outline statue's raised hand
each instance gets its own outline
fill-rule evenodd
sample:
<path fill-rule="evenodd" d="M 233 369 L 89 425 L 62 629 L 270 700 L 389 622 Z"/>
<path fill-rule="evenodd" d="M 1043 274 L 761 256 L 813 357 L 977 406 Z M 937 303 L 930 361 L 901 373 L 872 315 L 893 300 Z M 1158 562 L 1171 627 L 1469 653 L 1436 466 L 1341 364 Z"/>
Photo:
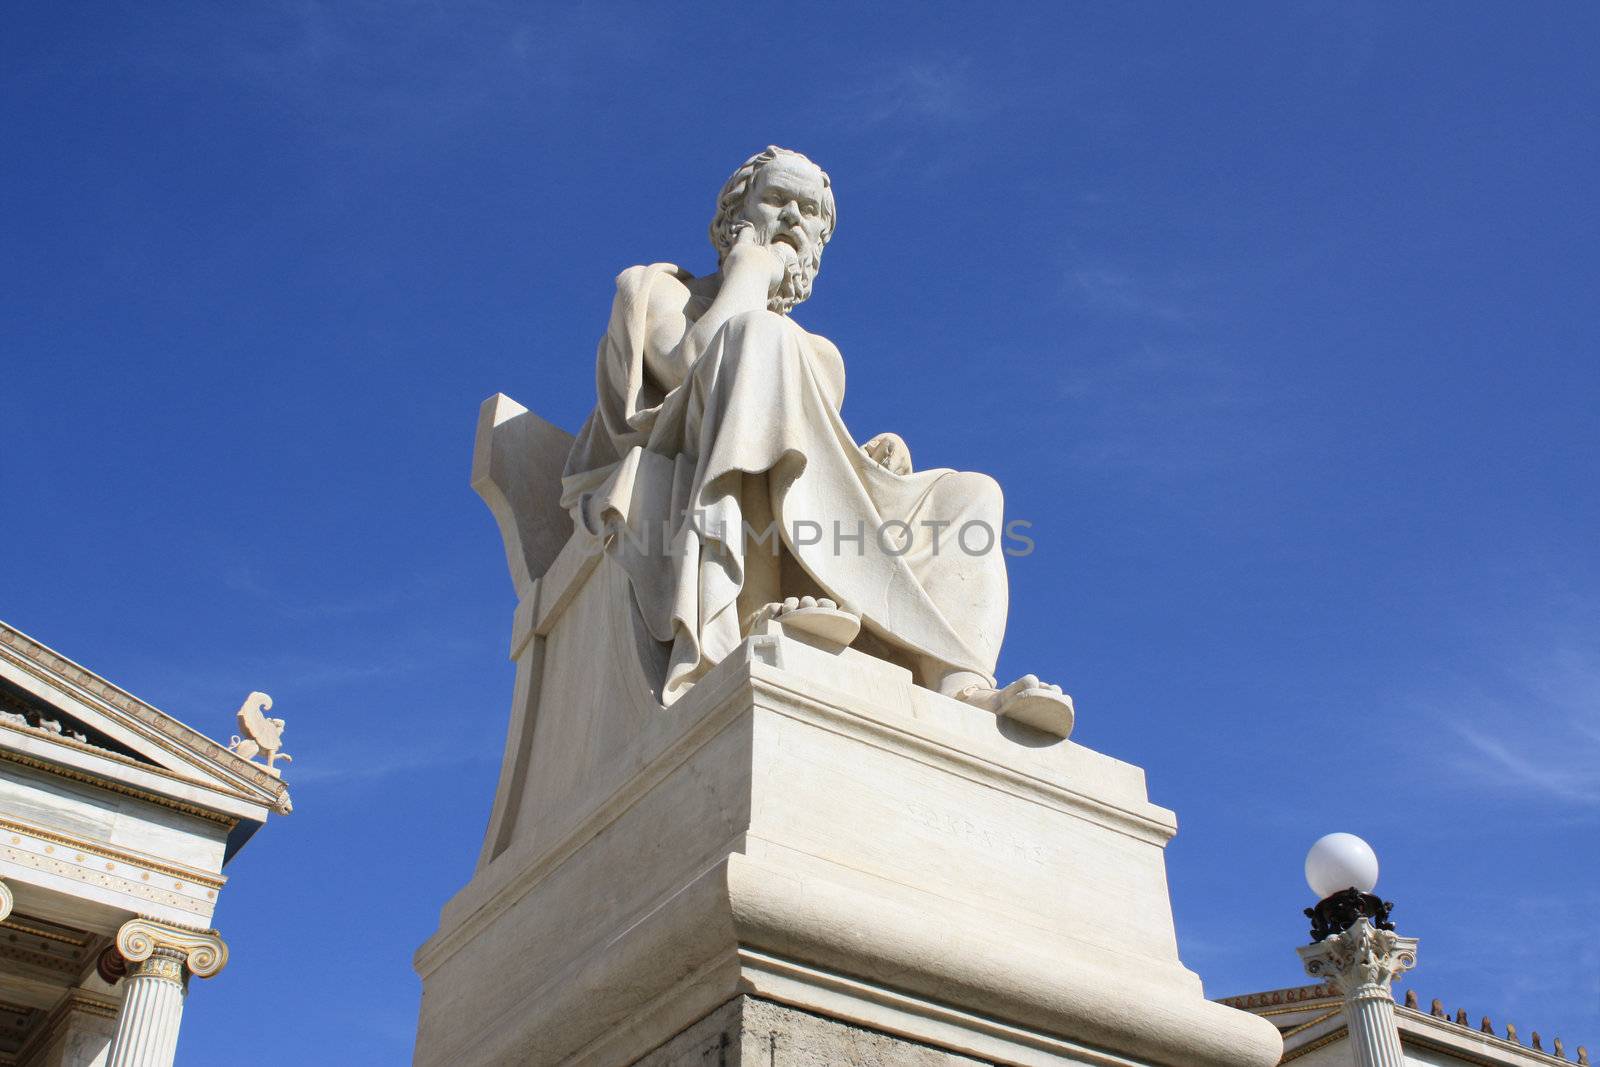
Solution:
<path fill-rule="evenodd" d="M 899 475 L 906 475 L 912 472 L 912 461 L 908 446 L 900 436 L 891 432 L 885 432 L 876 436 L 862 446 L 868 457 L 892 473 Z"/>
<path fill-rule="evenodd" d="M 725 278 L 748 272 L 758 277 L 766 275 L 768 295 L 777 290 L 785 276 L 785 265 L 780 254 L 772 245 L 762 243 L 754 226 L 746 221 L 735 226 L 732 246 L 724 259 L 722 270 Z"/>

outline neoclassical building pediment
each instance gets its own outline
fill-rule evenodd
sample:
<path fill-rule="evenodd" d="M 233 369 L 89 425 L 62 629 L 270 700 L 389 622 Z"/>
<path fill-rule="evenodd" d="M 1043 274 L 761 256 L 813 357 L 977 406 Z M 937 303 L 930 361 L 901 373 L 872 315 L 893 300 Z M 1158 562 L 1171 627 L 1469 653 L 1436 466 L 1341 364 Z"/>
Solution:
<path fill-rule="evenodd" d="M 6 623 L 0 622 L 0 1004 L 8 1006 L 6 1026 L 0 1027 L 0 1067 L 113 1063 L 121 1067 L 170 1067 L 187 979 L 215 976 L 228 960 L 227 943 L 210 925 L 227 880 L 223 867 L 270 816 L 291 811 L 288 789 L 274 768 L 245 758 L 254 751 L 275 757 L 283 720 L 262 718 L 271 698 L 252 691 L 235 720 L 250 742 L 237 740 L 238 752 L 168 715 Z M 208 722 L 233 724 L 235 717 L 220 709 Z"/>
<path fill-rule="evenodd" d="M 229 843 L 229 854 L 272 813 L 287 814 L 292 806 L 286 784 L 261 765 L 240 757 L 223 744 L 186 725 L 7 624 L 0 622 L 0 760 L 136 797 L 193 816 L 230 824 L 239 831 Z"/>

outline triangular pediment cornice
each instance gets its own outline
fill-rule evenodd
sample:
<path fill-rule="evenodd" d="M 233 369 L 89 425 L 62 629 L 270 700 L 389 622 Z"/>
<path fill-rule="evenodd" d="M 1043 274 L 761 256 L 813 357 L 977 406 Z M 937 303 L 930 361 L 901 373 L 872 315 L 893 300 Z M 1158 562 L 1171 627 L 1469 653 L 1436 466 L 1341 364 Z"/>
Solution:
<path fill-rule="evenodd" d="M 31 693 L 71 717 L 105 732 L 139 754 L 140 760 L 86 745 L 68 736 L 50 734 L 41 730 L 7 730 L 8 736 L 27 734 L 28 748 L 37 756 L 43 744 L 80 769 L 88 766 L 102 777 L 150 779 L 159 793 L 162 779 L 200 788 L 286 815 L 292 807 L 286 783 L 257 764 L 238 756 L 223 745 L 124 690 L 8 624 L 0 620 L 0 664 L 21 679 Z"/>

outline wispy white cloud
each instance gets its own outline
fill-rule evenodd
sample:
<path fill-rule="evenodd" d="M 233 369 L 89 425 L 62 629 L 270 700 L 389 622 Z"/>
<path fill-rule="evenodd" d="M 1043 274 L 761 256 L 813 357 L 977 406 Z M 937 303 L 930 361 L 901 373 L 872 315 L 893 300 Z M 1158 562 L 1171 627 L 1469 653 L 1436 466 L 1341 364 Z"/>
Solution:
<path fill-rule="evenodd" d="M 397 610 L 425 599 L 439 589 L 440 583 L 437 578 L 413 573 L 403 582 L 386 582 L 382 585 L 330 593 L 322 588 L 313 593 L 294 592 L 285 584 L 268 580 L 257 569 L 247 566 L 229 566 L 220 577 L 221 584 L 230 591 L 247 596 L 285 618 L 299 620 L 337 619 Z"/>
<path fill-rule="evenodd" d="M 1486 768 L 1478 760 L 1462 759 L 1461 764 L 1473 764 L 1478 773 L 1473 781 L 1490 783 L 1495 787 L 1581 806 L 1600 806 L 1600 743 L 1583 744 L 1579 748 L 1588 750 L 1586 759 L 1579 753 L 1576 759 L 1572 747 L 1559 745 L 1552 750 L 1543 744 L 1537 754 L 1514 744 L 1509 734 L 1491 735 L 1476 726 L 1457 724 L 1454 730 L 1470 752 L 1488 762 L 1488 774 L 1481 774 Z M 1574 731 L 1580 737 L 1587 732 L 1580 728 Z M 1594 734 L 1587 739 L 1593 743 Z"/>
<path fill-rule="evenodd" d="M 978 116 L 985 109 L 980 95 L 969 77 L 969 65 L 963 62 L 936 62 L 923 59 L 909 59 L 882 67 L 861 82 L 838 91 L 834 98 L 834 107 L 844 121 L 858 129 L 892 126 L 926 126 L 966 122 Z"/>
<path fill-rule="evenodd" d="M 415 0 L 296 0 L 259 6 L 246 13 L 202 6 L 167 15 L 161 35 L 135 54 L 134 62 L 159 65 L 189 77 L 199 70 L 220 82 L 242 86 L 257 98 L 294 114 L 304 127 L 328 139 L 365 144 L 399 136 L 409 141 L 451 131 L 472 113 L 527 107 L 542 99 L 563 94 L 594 74 L 596 56 L 621 63 L 646 49 L 662 12 L 643 7 L 622 9 L 605 5 L 528 5 L 499 0 L 451 5 Z"/>
<path fill-rule="evenodd" d="M 1178 396 L 1185 404 L 1204 409 L 1232 409 L 1261 399 L 1261 392 L 1248 386 L 1233 365 L 1196 350 L 1145 344 L 1103 360 L 1081 360 L 1061 379 L 1060 393 L 1067 398 L 1114 403 L 1120 416 L 1147 414 L 1168 409 Z"/>
<path fill-rule="evenodd" d="M 1503 664 L 1443 699 L 1430 701 L 1428 710 L 1442 722 L 1457 744 L 1447 750 L 1446 761 L 1456 780 L 1470 781 L 1473 787 L 1568 812 L 1600 813 L 1600 650 L 1573 643 L 1557 643 L 1527 655 L 1498 648 L 1496 658 Z"/>
<path fill-rule="evenodd" d="M 1170 276 L 1160 279 L 1139 275 L 1127 269 L 1102 264 L 1075 267 L 1068 272 L 1066 286 L 1067 296 L 1083 310 L 1154 319 L 1166 322 L 1186 322 L 1193 316 L 1192 294 L 1197 287 L 1195 279 L 1182 276 Z"/>
<path fill-rule="evenodd" d="M 233 715 L 243 697 L 252 690 L 268 691 L 276 701 L 274 712 L 289 720 L 295 742 L 287 746 L 292 753 L 308 733 L 362 731 L 416 729 L 416 721 L 430 722 L 439 712 L 434 706 L 397 702 L 395 693 L 407 691 L 428 674 L 453 670 L 461 661 L 482 654 L 463 640 L 427 640 L 413 635 L 375 655 L 370 649 L 320 652 L 297 649 L 273 651 L 245 650 L 222 661 L 208 658 L 199 662 L 153 653 L 140 672 L 147 681 L 138 694 L 215 740 L 225 740 L 238 729 Z"/>
<path fill-rule="evenodd" d="M 370 785 L 396 776 L 425 771 L 437 771 L 443 768 L 484 768 L 499 761 L 499 753 L 439 748 L 430 744 L 411 751 L 399 751 L 375 754 L 367 751 L 347 751 L 343 753 L 320 753 L 315 762 L 308 762 L 305 767 L 287 770 L 284 777 L 290 786 L 327 784 L 354 785 Z"/>
<path fill-rule="evenodd" d="M 1057 384 L 1058 396 L 1072 404 L 1079 431 L 1070 448 L 1069 461 L 1077 467 L 1106 468 L 1160 475 L 1182 474 L 1238 461 L 1273 447 L 1259 417 L 1285 398 L 1280 389 L 1251 378 L 1247 368 L 1195 340 L 1150 340 L 1099 358 L 1086 354 L 1078 358 Z"/>

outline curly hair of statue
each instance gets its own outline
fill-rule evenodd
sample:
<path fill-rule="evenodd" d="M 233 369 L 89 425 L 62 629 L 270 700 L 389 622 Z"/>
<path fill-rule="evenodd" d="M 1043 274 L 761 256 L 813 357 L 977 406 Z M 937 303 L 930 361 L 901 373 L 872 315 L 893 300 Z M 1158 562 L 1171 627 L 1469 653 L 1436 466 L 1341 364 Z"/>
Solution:
<path fill-rule="evenodd" d="M 718 254 L 719 267 L 732 246 L 737 213 L 743 204 L 751 182 L 761 169 L 781 157 L 794 157 L 816 166 L 814 162 L 801 153 L 770 144 L 762 151 L 749 158 L 730 176 L 718 195 L 716 213 L 709 227 L 709 236 Z M 836 226 L 836 204 L 828 173 L 818 166 L 823 188 L 821 210 L 825 224 L 820 243 L 826 246 Z"/>

